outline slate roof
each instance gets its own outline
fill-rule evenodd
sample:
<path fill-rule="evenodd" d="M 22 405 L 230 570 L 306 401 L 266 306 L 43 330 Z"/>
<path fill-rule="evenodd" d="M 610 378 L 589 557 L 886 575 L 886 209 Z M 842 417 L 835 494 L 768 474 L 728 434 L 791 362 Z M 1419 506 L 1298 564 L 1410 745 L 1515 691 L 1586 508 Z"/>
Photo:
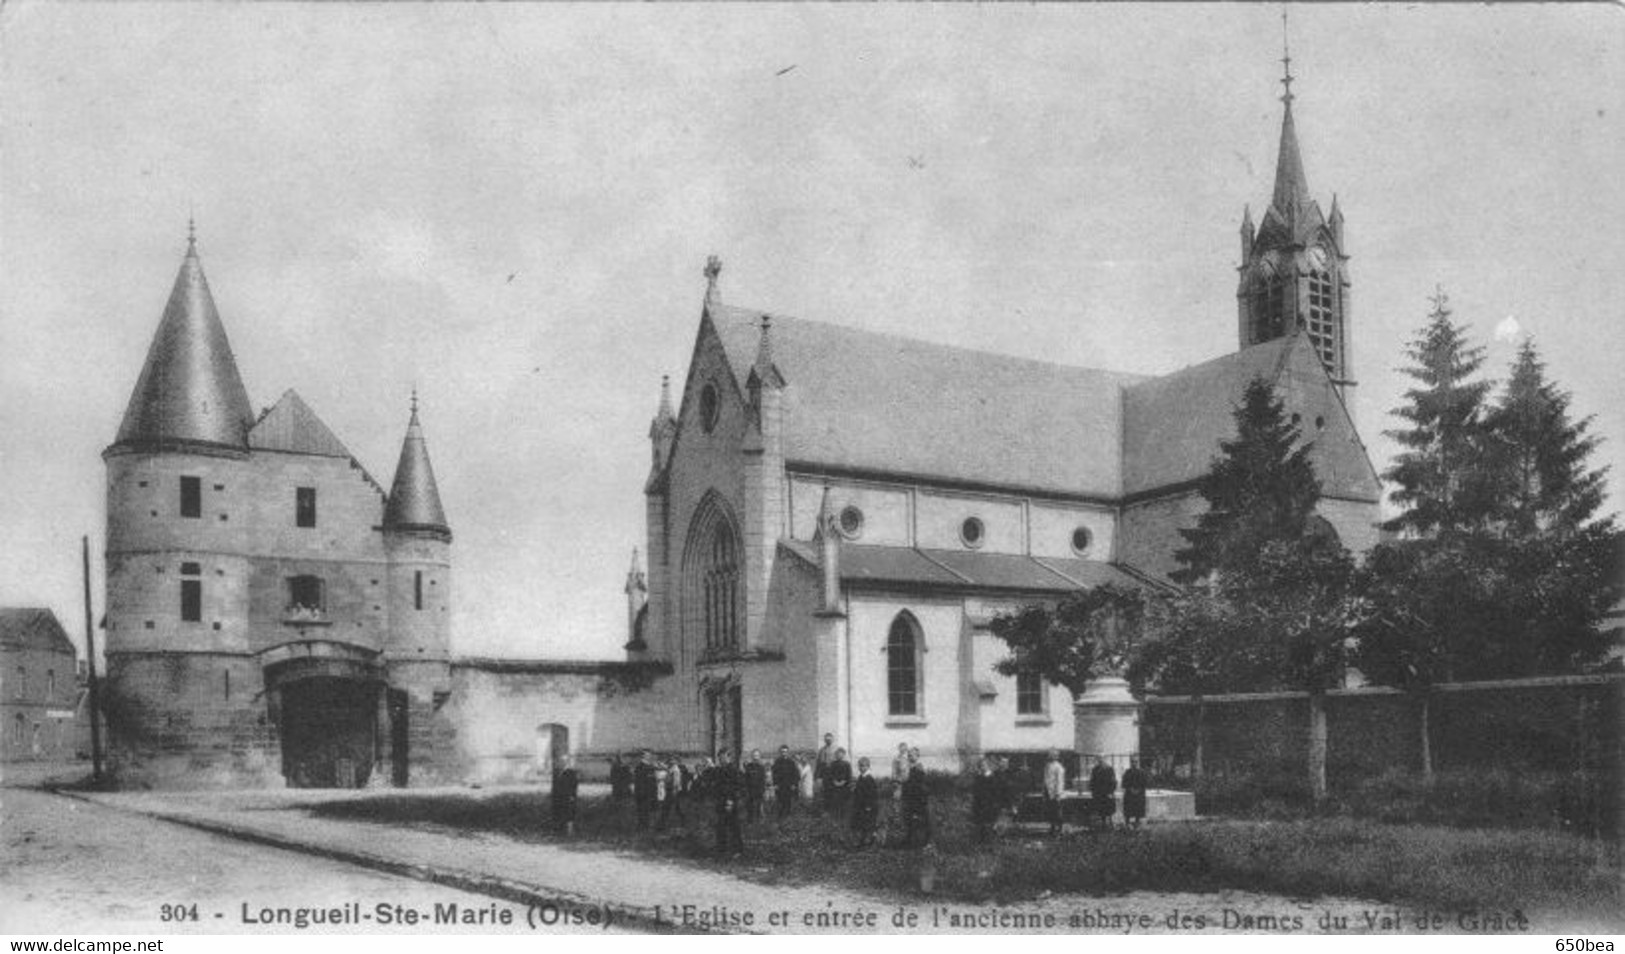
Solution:
<path fill-rule="evenodd" d="M 1197 480 L 1206 475 L 1221 441 L 1234 433 L 1233 411 L 1240 403 L 1247 384 L 1258 377 L 1275 384 L 1294 360 L 1320 367 L 1306 336 L 1302 333 L 1258 344 L 1161 377 L 1144 380 L 1125 389 L 1123 439 L 1124 470 L 1123 493 L 1130 495 Z M 1328 437 L 1315 443 L 1310 455 L 1325 495 L 1358 500 L 1378 500 L 1381 488 L 1366 452 L 1356 441 Z"/>
<path fill-rule="evenodd" d="M 403 530 L 424 530 L 451 535 L 441 502 L 418 416 L 415 397 L 393 484 L 386 503 L 383 525 L 386 529 Z"/>
<path fill-rule="evenodd" d="M 1279 377 L 1294 337 L 1270 340 L 1163 376 L 1142 381 L 1125 389 L 1123 430 L 1124 456 L 1123 493 L 1131 494 L 1200 478 L 1207 473 L 1220 439 L 1234 433 L 1233 411 L 1250 381 L 1258 377 L 1273 382 Z"/>
<path fill-rule="evenodd" d="M 254 414 L 193 243 L 188 248 L 113 446 L 194 443 L 243 448 Z"/>
<path fill-rule="evenodd" d="M 249 431 L 248 442 L 252 449 L 344 458 L 348 459 L 352 456 L 345 446 L 292 389 L 286 391 L 276 405 L 266 411 Z"/>
<path fill-rule="evenodd" d="M 1143 379 L 1138 376 L 999 355 L 775 314 L 772 318 L 772 362 L 785 379 L 785 455 L 789 463 L 888 473 L 1082 496 L 1116 497 L 1120 492 L 1119 406 L 1122 386 Z M 737 381 L 743 387 L 758 359 L 761 312 L 717 304 L 707 307 Z"/>
<path fill-rule="evenodd" d="M 52 611 L 48 609 L 27 607 L 0 607 L 0 645 L 10 648 L 45 650 L 76 656 L 76 649 Z"/>
<path fill-rule="evenodd" d="M 1116 565 L 1087 560 L 1038 558 L 1012 554 L 853 544 L 842 544 L 839 551 L 839 574 L 844 583 L 895 584 L 976 591 L 991 590 L 1066 593 L 1108 582 L 1139 589 L 1145 585 L 1140 576 Z M 817 547 L 803 541 L 784 539 L 780 544 L 813 567 L 821 565 Z"/>

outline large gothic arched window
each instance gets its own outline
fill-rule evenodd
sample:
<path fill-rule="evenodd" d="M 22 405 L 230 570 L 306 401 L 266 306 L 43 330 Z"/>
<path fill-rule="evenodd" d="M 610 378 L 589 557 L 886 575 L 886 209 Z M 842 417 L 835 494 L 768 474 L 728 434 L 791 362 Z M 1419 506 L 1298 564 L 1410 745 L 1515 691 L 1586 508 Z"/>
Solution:
<path fill-rule="evenodd" d="M 740 548 L 736 529 L 723 504 L 713 496 L 703 501 L 691 523 L 684 557 L 683 616 L 684 644 L 701 646 L 706 653 L 737 648 L 741 634 Z"/>
<path fill-rule="evenodd" d="M 905 612 L 898 615 L 891 625 L 886 645 L 887 665 L 888 714 L 892 716 L 914 716 L 920 714 L 921 683 L 920 685 L 922 640 L 917 624 L 911 615 Z"/>

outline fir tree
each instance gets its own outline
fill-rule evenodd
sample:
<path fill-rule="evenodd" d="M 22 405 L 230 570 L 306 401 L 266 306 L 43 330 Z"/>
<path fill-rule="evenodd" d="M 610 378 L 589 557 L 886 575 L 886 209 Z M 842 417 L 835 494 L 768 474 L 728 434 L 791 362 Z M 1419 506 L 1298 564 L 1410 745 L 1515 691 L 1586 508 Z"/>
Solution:
<path fill-rule="evenodd" d="M 1605 470 L 1587 470 L 1586 462 L 1599 441 L 1589 433 L 1591 418 L 1573 421 L 1568 413 L 1571 397 L 1546 379 L 1545 368 L 1532 341 L 1525 338 L 1514 363 L 1503 396 L 1486 419 L 1497 479 L 1498 516 L 1509 534 L 1525 537 L 1542 532 L 1571 533 L 1591 521 L 1603 502 Z"/>
<path fill-rule="evenodd" d="M 1488 515 L 1490 481 L 1484 448 L 1483 404 L 1491 382 L 1472 379 L 1483 363 L 1483 348 L 1468 345 L 1462 329 L 1453 323 L 1445 294 L 1440 289 L 1435 296 L 1429 321 L 1406 351 L 1414 365 L 1405 372 L 1419 383 L 1406 392 L 1407 404 L 1393 412 L 1411 425 L 1407 428 L 1384 432 L 1404 448 L 1383 478 L 1396 486 L 1390 497 L 1404 512 L 1383 524 L 1383 529 L 1420 536 L 1468 530 L 1481 525 Z"/>
<path fill-rule="evenodd" d="M 1194 528 L 1180 531 L 1190 545 L 1174 555 L 1182 565 L 1171 576 L 1185 585 L 1205 580 L 1216 571 L 1222 574 L 1251 566 L 1268 542 L 1301 538 L 1320 494 L 1320 485 L 1308 456 L 1309 444 L 1300 444 L 1300 429 L 1290 422 L 1274 389 L 1263 379 L 1256 379 L 1247 386 L 1241 405 L 1234 412 L 1237 437 L 1223 442 L 1198 490 L 1209 506 Z"/>

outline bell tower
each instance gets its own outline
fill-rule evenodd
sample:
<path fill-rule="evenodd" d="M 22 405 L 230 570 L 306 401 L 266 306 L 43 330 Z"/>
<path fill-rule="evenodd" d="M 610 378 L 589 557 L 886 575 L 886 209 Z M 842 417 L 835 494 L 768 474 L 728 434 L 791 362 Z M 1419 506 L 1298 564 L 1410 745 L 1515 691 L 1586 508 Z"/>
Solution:
<path fill-rule="evenodd" d="M 1349 327 L 1350 284 L 1342 214 L 1335 196 L 1328 217 L 1311 196 L 1295 131 L 1290 50 L 1285 50 L 1282 100 L 1284 108 L 1273 193 L 1268 207 L 1255 229 L 1250 209 L 1245 210 L 1241 230 L 1241 260 L 1238 288 L 1239 342 L 1241 348 L 1302 332 L 1306 334 L 1340 393 L 1352 384 Z"/>

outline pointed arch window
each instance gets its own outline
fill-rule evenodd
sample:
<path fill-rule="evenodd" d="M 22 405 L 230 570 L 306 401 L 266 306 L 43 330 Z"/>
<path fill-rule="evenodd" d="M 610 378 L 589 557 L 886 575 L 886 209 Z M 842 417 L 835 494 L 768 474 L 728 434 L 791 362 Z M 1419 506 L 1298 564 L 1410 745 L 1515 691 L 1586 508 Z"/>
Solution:
<path fill-rule="evenodd" d="M 740 544 L 735 525 L 718 499 L 710 496 L 700 507 L 691 523 L 684 561 L 683 619 L 686 643 L 699 645 L 706 654 L 724 653 L 738 648 L 742 633 Z"/>
<path fill-rule="evenodd" d="M 897 615 L 891 625 L 886 642 L 888 716 L 920 716 L 922 639 L 917 622 L 907 612 Z"/>

